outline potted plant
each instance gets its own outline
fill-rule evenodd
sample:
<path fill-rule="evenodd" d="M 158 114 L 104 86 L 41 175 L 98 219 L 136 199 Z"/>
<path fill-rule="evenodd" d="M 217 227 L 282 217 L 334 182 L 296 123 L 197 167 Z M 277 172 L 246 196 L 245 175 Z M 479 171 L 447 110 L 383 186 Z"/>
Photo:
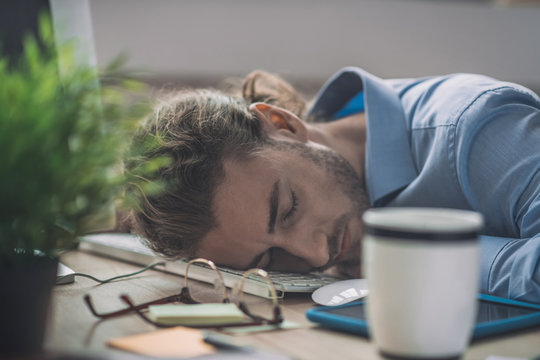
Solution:
<path fill-rule="evenodd" d="M 0 356 L 7 354 L 33 353 L 41 351 L 51 289 L 55 282 L 58 256 L 63 249 L 73 248 L 91 218 L 121 199 L 123 186 L 138 179 L 140 174 L 124 174 L 119 169 L 120 161 L 127 153 L 132 135 L 140 118 L 145 115 L 147 109 L 144 98 L 132 96 L 134 83 L 123 77 L 110 76 L 119 67 L 108 67 L 107 76 L 98 81 L 93 68 L 76 64 L 74 44 L 66 44 L 60 48 L 54 44 L 50 21 L 42 16 L 38 38 L 26 37 L 24 44 L 24 52 L 16 63 L 11 64 L 0 54 L 0 279 L 2 289 L 0 300 Z M 58 61 L 62 62 L 61 77 L 59 73 Z M 141 184 L 151 188 L 156 184 Z M 152 166 L 140 171 L 148 171 Z"/>

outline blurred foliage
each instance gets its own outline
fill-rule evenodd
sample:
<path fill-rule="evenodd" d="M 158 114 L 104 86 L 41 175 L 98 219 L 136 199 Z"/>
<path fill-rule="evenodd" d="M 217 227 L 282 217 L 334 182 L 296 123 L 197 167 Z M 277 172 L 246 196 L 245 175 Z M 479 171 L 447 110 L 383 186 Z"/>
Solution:
<path fill-rule="evenodd" d="M 78 64 L 75 58 L 76 42 L 55 47 L 50 19 L 42 15 L 38 39 L 28 35 L 24 41 L 24 52 L 15 64 L 8 66 L 7 58 L 0 54 L 0 262 L 9 262 L 23 254 L 31 255 L 37 252 L 53 257 L 62 249 L 73 247 L 91 217 L 126 200 L 124 194 L 125 185 L 129 184 L 143 191 L 161 191 L 162 186 L 147 180 L 146 173 L 157 171 L 166 159 L 158 159 L 133 173 L 125 174 L 121 169 L 121 160 L 147 150 L 155 144 L 141 144 L 145 149 L 131 147 L 130 143 L 139 122 L 150 110 L 142 84 L 128 78 L 122 71 L 122 61 L 116 61 L 101 74 L 96 74 L 95 68 Z M 129 205 L 135 205 L 133 197 Z"/>

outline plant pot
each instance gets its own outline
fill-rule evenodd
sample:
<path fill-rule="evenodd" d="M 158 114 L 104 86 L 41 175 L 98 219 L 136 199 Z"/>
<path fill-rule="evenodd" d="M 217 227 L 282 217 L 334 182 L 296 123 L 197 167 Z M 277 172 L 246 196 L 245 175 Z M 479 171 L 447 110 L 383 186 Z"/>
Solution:
<path fill-rule="evenodd" d="M 55 284 L 58 260 L 40 256 L 26 257 L 24 261 L 16 260 L 4 261 L 0 260 L 0 282 L 2 289 L 2 294 L 0 298 L 0 358 L 15 356 L 24 356 L 42 353 L 46 326 L 52 289 Z"/>

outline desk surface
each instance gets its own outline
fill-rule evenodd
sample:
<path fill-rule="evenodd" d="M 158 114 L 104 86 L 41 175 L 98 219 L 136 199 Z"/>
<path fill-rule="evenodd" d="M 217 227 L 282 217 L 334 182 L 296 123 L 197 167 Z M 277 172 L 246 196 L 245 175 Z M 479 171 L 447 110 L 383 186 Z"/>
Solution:
<path fill-rule="evenodd" d="M 107 354 L 121 354 L 120 351 L 107 347 L 106 341 L 111 338 L 147 332 L 156 329 L 134 315 L 128 315 L 108 320 L 100 321 L 89 312 L 82 299 L 85 294 L 91 294 L 97 308 L 101 311 L 114 310 L 123 306 L 117 295 L 127 293 L 138 303 L 177 293 L 183 284 L 182 277 L 151 270 L 132 278 L 102 285 L 78 276 L 74 284 L 56 286 L 53 294 L 51 318 L 46 340 L 46 349 L 56 353 Z M 302 328 L 291 330 L 246 335 L 241 338 L 259 348 L 286 354 L 296 359 L 314 360 L 319 359 L 385 359 L 380 357 L 370 341 L 361 337 L 327 330 L 310 323 L 305 317 L 305 311 L 315 306 L 309 295 L 296 295 L 284 299 L 282 305 L 285 319 L 302 324 Z M 504 356 L 518 358 L 530 358 L 540 354 L 540 327 L 494 338 L 477 341 L 471 344 L 463 359 L 485 359 L 490 356 Z M 99 278 L 107 278 L 138 270 L 140 267 L 80 252 L 76 251 L 62 255 L 62 262 L 71 267 L 77 272 L 87 273 Z"/>

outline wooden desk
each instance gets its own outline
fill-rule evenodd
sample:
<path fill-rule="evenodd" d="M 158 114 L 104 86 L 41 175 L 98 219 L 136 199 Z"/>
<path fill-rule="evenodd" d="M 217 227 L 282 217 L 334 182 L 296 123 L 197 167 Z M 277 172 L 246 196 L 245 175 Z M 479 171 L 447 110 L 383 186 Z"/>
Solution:
<path fill-rule="evenodd" d="M 107 347 L 106 342 L 109 338 L 141 333 L 156 330 L 153 326 L 145 323 L 135 315 L 128 315 L 108 320 L 100 321 L 89 312 L 82 299 L 84 294 L 91 294 L 97 309 L 104 311 L 114 310 L 124 306 L 117 296 L 126 292 L 137 302 L 147 301 L 178 292 L 184 282 L 182 277 L 151 270 L 132 278 L 103 285 L 99 285 L 91 280 L 79 277 L 74 284 L 56 286 L 53 295 L 53 311 L 46 340 L 46 350 L 62 353 L 101 354 L 121 354 L 120 351 Z M 242 337 L 257 347 L 289 355 L 293 358 L 310 360 L 326 359 L 381 359 L 370 341 L 361 337 L 319 328 L 308 321 L 305 317 L 305 311 L 315 305 L 309 295 L 299 295 L 283 299 L 283 310 L 285 319 L 302 324 L 304 328 L 291 330 L 246 335 Z M 524 358 L 530 358 L 540 354 L 540 327 L 520 332 L 511 335 L 478 341 L 470 346 L 463 359 L 485 359 L 491 355 Z M 62 261 L 76 271 L 94 275 L 99 278 L 106 278 L 138 270 L 140 267 L 80 252 L 75 251 L 63 255 Z"/>

